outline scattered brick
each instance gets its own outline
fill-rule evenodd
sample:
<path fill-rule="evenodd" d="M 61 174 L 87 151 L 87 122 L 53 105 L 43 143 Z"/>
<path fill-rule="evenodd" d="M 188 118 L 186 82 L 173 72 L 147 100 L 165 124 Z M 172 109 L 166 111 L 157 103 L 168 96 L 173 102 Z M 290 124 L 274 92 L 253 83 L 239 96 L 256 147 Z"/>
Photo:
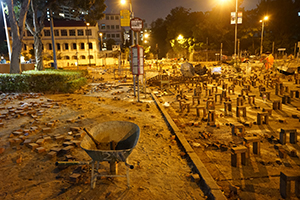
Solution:
<path fill-rule="evenodd" d="M 0 150 L 0 154 L 2 154 L 5 150 L 6 149 L 1 147 Z"/>
<path fill-rule="evenodd" d="M 67 154 L 71 151 L 70 150 L 74 148 L 74 146 L 66 146 L 68 147 L 63 147 L 65 148 L 61 149 L 62 153 Z"/>
<path fill-rule="evenodd" d="M 69 142 L 64 142 L 63 145 L 65 147 L 72 145 L 73 145 L 73 143 L 68 141 Z"/>
<path fill-rule="evenodd" d="M 46 141 L 44 142 L 48 142 L 51 141 L 51 137 L 49 136 L 43 136 L 43 139 Z"/>
<path fill-rule="evenodd" d="M 73 140 L 72 143 L 77 147 L 79 147 L 81 142 L 80 140 Z"/>
<path fill-rule="evenodd" d="M 46 151 L 47 150 L 43 147 L 39 147 L 35 149 L 37 151 L 35 152 L 42 153 Z"/>
<path fill-rule="evenodd" d="M 32 139 L 25 139 L 23 143 L 24 145 L 28 145 L 28 144 L 32 143 Z"/>
<path fill-rule="evenodd" d="M 75 132 L 79 132 L 81 130 L 80 127 L 72 127 L 69 129 L 73 132 L 74 131 Z"/>
<path fill-rule="evenodd" d="M 12 133 L 16 136 L 18 136 L 22 135 L 23 132 L 21 131 L 15 131 Z"/>
<path fill-rule="evenodd" d="M 23 160 L 22 156 L 19 156 L 19 157 L 16 161 L 17 164 L 20 164 Z"/>
<path fill-rule="evenodd" d="M 52 129 L 48 127 L 49 128 L 42 128 L 42 131 L 43 133 L 47 133 L 51 132 Z"/>
<path fill-rule="evenodd" d="M 53 151 L 50 151 L 47 155 L 47 156 L 49 159 L 54 158 L 57 156 L 57 152 Z"/>
<path fill-rule="evenodd" d="M 200 178 L 199 174 L 192 174 L 191 177 L 192 181 L 197 182 L 201 181 L 200 180 Z"/>
<path fill-rule="evenodd" d="M 69 119 L 65 122 L 72 123 L 76 122 L 75 121 L 75 119 Z"/>
<path fill-rule="evenodd" d="M 29 143 L 28 146 L 33 150 L 34 150 L 39 147 L 39 145 L 35 143 Z"/>
<path fill-rule="evenodd" d="M 0 127 L 3 128 L 4 127 L 4 123 L 0 123 Z"/>
<path fill-rule="evenodd" d="M 46 139 L 38 139 L 36 142 L 36 144 L 40 145 L 40 146 L 44 144 L 45 140 Z"/>
<path fill-rule="evenodd" d="M 63 141 L 64 140 L 64 136 L 56 136 L 55 139 L 57 141 Z"/>
<path fill-rule="evenodd" d="M 76 183 L 78 183 L 81 176 L 81 174 L 77 173 L 72 173 L 74 174 L 70 175 L 70 181 Z"/>
<path fill-rule="evenodd" d="M 69 141 L 73 140 L 73 136 L 66 136 L 65 139 L 65 141 Z"/>
<path fill-rule="evenodd" d="M 46 126 L 49 127 L 54 127 L 56 125 L 53 123 L 46 123 Z"/>

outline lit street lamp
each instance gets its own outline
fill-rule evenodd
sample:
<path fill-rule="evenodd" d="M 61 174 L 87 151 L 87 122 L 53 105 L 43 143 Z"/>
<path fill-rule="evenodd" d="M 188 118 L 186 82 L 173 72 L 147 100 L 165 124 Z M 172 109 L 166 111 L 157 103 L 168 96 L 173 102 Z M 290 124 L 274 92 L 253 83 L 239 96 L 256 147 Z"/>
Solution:
<path fill-rule="evenodd" d="M 129 0 L 130 11 L 131 15 L 131 19 L 135 18 L 134 17 L 134 13 L 133 13 L 131 0 Z M 131 35 L 132 39 L 131 37 L 132 41 L 132 45 L 134 45 L 134 33 L 131 29 Z M 126 0 L 121 0 L 121 4 L 125 5 L 126 4 Z"/>
<path fill-rule="evenodd" d="M 103 34 L 101 33 L 99 33 L 100 39 L 100 51 L 102 51 L 102 38 Z"/>
<path fill-rule="evenodd" d="M 260 20 L 260 21 L 262 24 L 261 41 L 260 54 L 261 57 L 263 50 L 263 40 L 264 26 L 264 22 L 268 20 L 268 16 L 265 16 L 263 20 Z"/>
<path fill-rule="evenodd" d="M 87 29 L 86 30 L 87 40 L 88 52 L 89 66 L 90 67 L 91 66 L 90 53 L 89 38 L 89 29 L 88 28 L 90 24 L 88 23 L 86 23 Z"/>

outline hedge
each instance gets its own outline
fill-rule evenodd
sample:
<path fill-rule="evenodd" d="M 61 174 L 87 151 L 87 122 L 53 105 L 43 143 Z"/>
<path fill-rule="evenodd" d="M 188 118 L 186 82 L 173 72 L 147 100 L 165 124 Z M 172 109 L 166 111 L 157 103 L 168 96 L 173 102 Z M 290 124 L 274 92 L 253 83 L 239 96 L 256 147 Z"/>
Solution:
<path fill-rule="evenodd" d="M 73 92 L 88 83 L 85 77 L 88 73 L 86 70 L 80 71 L 55 70 L 50 70 L 40 71 L 30 70 L 32 71 L 25 71 L 21 74 L 0 74 L 0 91 L 5 92 L 32 92 L 55 93 L 69 93 Z"/>

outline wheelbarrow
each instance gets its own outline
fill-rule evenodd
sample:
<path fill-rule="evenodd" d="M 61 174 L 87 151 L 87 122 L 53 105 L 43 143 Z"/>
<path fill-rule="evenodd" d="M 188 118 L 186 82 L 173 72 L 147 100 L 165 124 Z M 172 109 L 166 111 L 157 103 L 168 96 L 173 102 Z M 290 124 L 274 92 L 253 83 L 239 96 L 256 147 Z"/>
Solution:
<path fill-rule="evenodd" d="M 94 127 L 89 131 L 85 130 L 88 134 L 84 137 L 80 145 L 92 159 L 93 160 L 87 163 L 92 165 L 91 174 L 91 188 L 95 188 L 96 184 L 97 177 L 127 177 L 127 184 L 128 188 L 130 187 L 129 178 L 129 168 L 133 169 L 135 167 L 127 163 L 128 157 L 131 153 L 133 149 L 136 145 L 138 141 L 140 133 L 140 128 L 135 124 L 130 122 L 120 121 L 109 121 L 100 124 Z M 99 163 L 107 160 L 110 164 L 110 175 L 105 175 L 98 173 Z M 116 162 L 124 162 L 126 169 L 126 175 L 118 175 L 116 171 Z M 80 161 L 72 164 L 86 164 L 86 162 L 81 162 Z M 61 162 L 57 164 L 69 164 Z"/>

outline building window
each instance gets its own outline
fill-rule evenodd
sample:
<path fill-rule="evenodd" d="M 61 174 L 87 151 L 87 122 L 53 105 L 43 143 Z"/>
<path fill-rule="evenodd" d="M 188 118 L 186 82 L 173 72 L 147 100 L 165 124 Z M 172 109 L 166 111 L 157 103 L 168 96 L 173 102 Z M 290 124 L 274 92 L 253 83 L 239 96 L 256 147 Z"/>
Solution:
<path fill-rule="evenodd" d="M 69 30 L 69 36 L 75 36 L 75 30 L 73 29 L 71 30 Z"/>
<path fill-rule="evenodd" d="M 57 45 L 57 49 L 58 51 L 61 50 L 60 43 L 55 44 Z"/>
<path fill-rule="evenodd" d="M 115 16 L 115 20 L 119 20 L 119 16 Z"/>
<path fill-rule="evenodd" d="M 79 57 L 81 58 L 79 59 L 85 59 L 87 58 L 83 55 Z"/>
<path fill-rule="evenodd" d="M 93 55 L 89 55 L 88 57 L 89 59 L 93 59 Z"/>
<path fill-rule="evenodd" d="M 92 30 L 91 29 L 87 29 L 86 32 L 86 36 L 91 36 L 92 34 Z"/>
<path fill-rule="evenodd" d="M 52 44 L 50 42 L 48 45 L 48 50 L 52 50 Z"/>
<path fill-rule="evenodd" d="M 54 30 L 54 34 L 55 36 L 59 36 L 59 30 Z"/>
<path fill-rule="evenodd" d="M 79 30 L 77 30 L 77 35 L 79 36 L 83 36 L 84 34 L 83 30 L 81 29 Z"/>
<path fill-rule="evenodd" d="M 113 20 L 114 20 L 114 16 L 111 16 L 110 19 Z"/>
<path fill-rule="evenodd" d="M 44 30 L 44 36 L 50 36 L 50 30 Z"/>
<path fill-rule="evenodd" d="M 110 29 L 110 26 L 108 25 L 105 27 L 108 29 Z"/>
<path fill-rule="evenodd" d="M 115 38 L 115 34 L 110 35 L 113 37 L 111 38 Z"/>
<path fill-rule="evenodd" d="M 105 24 L 101 24 L 101 29 L 105 29 Z"/>
<path fill-rule="evenodd" d="M 27 30 L 27 36 L 33 36 L 29 30 Z M 10 35 L 11 35 L 11 34 L 10 33 Z"/>
<path fill-rule="evenodd" d="M 77 44 L 75 43 L 72 44 L 74 50 L 78 49 L 77 48 Z"/>
<path fill-rule="evenodd" d="M 69 48 L 69 47 L 68 43 L 65 43 L 64 46 L 65 46 L 65 50 L 68 50 Z"/>
<path fill-rule="evenodd" d="M 109 16 L 106 16 L 106 20 L 109 20 Z"/>
<path fill-rule="evenodd" d="M 120 34 L 116 34 L 116 37 L 119 38 L 120 38 Z"/>
<path fill-rule="evenodd" d="M 83 49 L 81 50 L 86 49 L 84 47 L 84 43 L 80 43 L 80 49 Z"/>
<path fill-rule="evenodd" d="M 107 38 L 110 38 L 110 34 L 107 34 Z"/>
<path fill-rule="evenodd" d="M 69 56 L 65 56 L 65 58 L 63 59 L 69 60 L 71 58 Z"/>
<path fill-rule="evenodd" d="M 67 36 L 67 30 L 61 30 L 61 36 Z"/>
<path fill-rule="evenodd" d="M 113 25 L 111 25 L 111 29 L 114 29 L 116 27 Z"/>
<path fill-rule="evenodd" d="M 93 49 L 93 45 L 94 44 L 90 43 L 88 44 L 88 48 L 92 50 Z"/>
<path fill-rule="evenodd" d="M 119 29 L 119 25 L 116 25 L 116 29 Z"/>
<path fill-rule="evenodd" d="M 77 59 L 77 58 L 76 54 L 75 56 L 72 56 L 72 59 Z"/>

